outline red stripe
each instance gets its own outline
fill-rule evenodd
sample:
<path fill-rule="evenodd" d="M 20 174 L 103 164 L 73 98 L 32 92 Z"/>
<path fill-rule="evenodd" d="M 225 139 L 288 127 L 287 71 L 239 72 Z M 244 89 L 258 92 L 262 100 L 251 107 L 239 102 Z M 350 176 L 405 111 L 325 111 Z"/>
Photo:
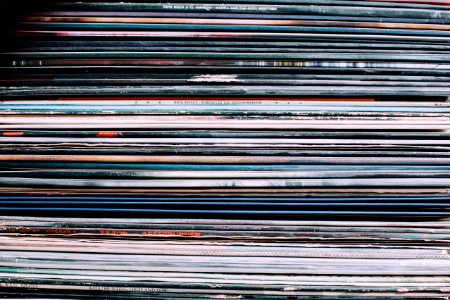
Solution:
<path fill-rule="evenodd" d="M 97 133 L 96 137 L 101 137 L 112 138 L 119 137 L 122 135 L 119 132 L 101 131 Z"/>

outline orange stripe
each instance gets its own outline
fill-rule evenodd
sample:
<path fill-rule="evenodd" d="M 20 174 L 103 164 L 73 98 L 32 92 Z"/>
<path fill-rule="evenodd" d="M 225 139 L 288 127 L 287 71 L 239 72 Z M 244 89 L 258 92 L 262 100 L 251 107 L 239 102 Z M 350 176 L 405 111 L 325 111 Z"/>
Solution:
<path fill-rule="evenodd" d="M 10 137 L 15 137 L 22 136 L 23 134 L 23 132 L 3 132 L 3 136 Z"/>

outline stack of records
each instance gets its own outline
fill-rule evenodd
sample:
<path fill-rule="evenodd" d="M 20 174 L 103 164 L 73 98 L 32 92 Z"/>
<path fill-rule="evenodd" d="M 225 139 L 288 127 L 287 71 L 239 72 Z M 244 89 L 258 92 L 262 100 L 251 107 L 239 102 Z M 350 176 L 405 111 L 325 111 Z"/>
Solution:
<path fill-rule="evenodd" d="M 176 2 L 118 1 L 37 1 L 9 7 L 5 12 L 0 55 L 0 297 L 27 299 L 118 299 L 362 299 L 447 299 L 450 293 L 450 30 L 450 4 L 444 1 L 360 0 L 180 0 Z"/>
<path fill-rule="evenodd" d="M 405 222 L 369 221 L 307 221 L 215 219 L 159 219 L 91 218 L 2 217 L 0 221 L 2 232 L 0 239 L 1 248 L 0 265 L 1 295 L 8 298 L 20 295 L 25 299 L 121 299 L 125 296 L 134 299 L 368 299 L 447 299 L 449 292 L 449 279 L 450 261 L 448 251 L 450 222 L 440 221 Z"/>

